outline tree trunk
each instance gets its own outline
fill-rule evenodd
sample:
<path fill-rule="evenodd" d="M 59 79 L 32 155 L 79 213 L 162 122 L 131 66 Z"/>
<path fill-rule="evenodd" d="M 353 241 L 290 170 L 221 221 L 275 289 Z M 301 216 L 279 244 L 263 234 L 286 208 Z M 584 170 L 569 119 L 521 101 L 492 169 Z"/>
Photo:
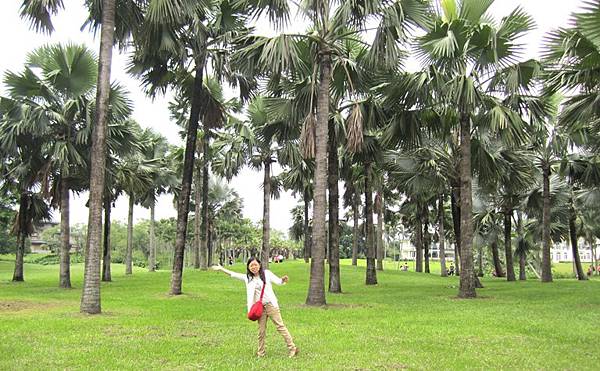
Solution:
<path fill-rule="evenodd" d="M 317 103 L 316 143 L 315 160 L 316 165 L 314 183 L 313 214 L 313 245 L 311 250 L 311 268 L 309 289 L 306 302 L 307 305 L 326 305 L 324 285 L 324 262 L 326 246 L 326 212 L 327 202 L 326 195 L 328 167 L 327 162 L 328 129 L 329 113 L 329 92 L 331 77 L 331 55 L 325 51 L 321 54 L 320 65 L 320 79 Z"/>
<path fill-rule="evenodd" d="M 309 231 L 309 194 L 308 189 L 305 188 L 304 193 L 304 227 L 303 225 L 304 233 L 304 242 L 303 240 L 304 248 L 304 257 L 305 263 L 308 263 L 310 257 L 311 237 Z"/>
<path fill-rule="evenodd" d="M 359 227 L 359 205 L 360 199 L 359 201 L 360 195 L 353 186 L 353 201 L 352 205 L 353 219 L 353 234 L 352 257 L 352 265 L 357 267 L 357 262 L 359 239 L 360 230 Z"/>
<path fill-rule="evenodd" d="M 445 258 L 445 239 L 444 216 L 444 200 L 445 196 L 442 194 L 439 198 L 438 205 L 439 227 L 438 231 L 439 235 L 439 255 L 441 270 L 441 277 L 447 277 L 446 263 Z"/>
<path fill-rule="evenodd" d="M 477 275 L 478 277 L 482 277 L 484 276 L 483 263 L 483 246 L 480 244 L 479 243 L 477 247 L 478 251 L 478 270 Z"/>
<path fill-rule="evenodd" d="M 149 266 L 148 268 L 150 272 L 154 272 L 156 269 L 156 248 L 155 225 L 155 203 L 156 202 L 152 201 L 150 207 L 150 215 L 149 238 L 150 249 L 149 256 Z"/>
<path fill-rule="evenodd" d="M 377 270 L 383 271 L 384 250 L 383 237 L 383 210 L 384 208 L 383 203 L 383 199 L 382 194 L 378 192 L 377 198 L 379 204 L 377 210 L 378 217 L 377 226 L 377 245 L 376 243 L 377 248 L 376 252 L 377 258 Z"/>
<path fill-rule="evenodd" d="M 186 132 L 186 143 L 184 157 L 183 173 L 181 189 L 178 200 L 176 234 L 170 294 L 174 295 L 178 295 L 182 293 L 182 282 L 184 259 L 189 211 L 189 205 L 194 167 L 194 161 L 199 120 L 202 111 L 204 107 L 203 96 L 203 73 L 205 61 L 204 56 L 196 56 L 195 69 L 190 116 Z M 203 137 L 207 137 L 206 129 Z"/>
<path fill-rule="evenodd" d="M 263 214 L 262 237 L 261 264 L 264 269 L 268 269 L 270 253 L 270 210 L 271 188 L 271 159 L 266 159 L 263 164 L 264 168 L 263 193 Z"/>
<path fill-rule="evenodd" d="M 417 205 L 416 226 L 415 230 L 416 234 L 416 252 L 415 265 L 416 263 L 415 270 L 417 272 L 423 272 L 423 227 L 421 215 L 422 210 L 421 209 L 420 204 Z"/>
<path fill-rule="evenodd" d="M 451 196 L 451 207 L 453 223 L 453 228 L 455 237 L 454 256 L 454 260 L 455 272 L 456 276 L 460 276 L 460 241 L 461 237 L 460 230 L 460 206 L 458 205 L 458 201 L 460 198 L 460 189 L 453 189 Z"/>
<path fill-rule="evenodd" d="M 505 273 L 503 271 L 501 263 L 499 256 L 499 253 L 497 239 L 496 239 L 491 243 L 491 247 L 493 260 L 496 277 L 505 277 Z"/>
<path fill-rule="evenodd" d="M 551 282 L 553 281 L 551 265 L 551 248 L 550 225 L 550 184 L 549 180 L 550 172 L 550 168 L 548 164 L 544 164 L 543 169 L 543 194 L 542 235 L 543 244 L 542 253 L 542 275 L 541 282 Z"/>
<path fill-rule="evenodd" d="M 61 214 L 61 238 L 60 261 L 60 265 L 59 288 L 71 288 L 70 271 L 70 200 L 69 185 L 67 179 L 63 178 L 61 182 L 61 204 L 60 208 Z"/>
<path fill-rule="evenodd" d="M 84 280 L 81 300 L 80 311 L 89 314 L 97 314 L 101 312 L 100 280 L 100 268 L 102 225 L 102 203 L 105 185 L 105 170 L 107 150 L 107 119 L 109 104 L 110 80 L 112 57 L 112 49 L 114 44 L 115 22 L 115 6 L 116 0 L 103 0 L 102 7 L 102 21 L 100 41 L 100 48 L 98 70 L 98 79 L 96 99 L 96 112 L 92 134 L 90 184 L 89 201 L 88 236 L 85 258 Z"/>
<path fill-rule="evenodd" d="M 366 285 L 373 285 L 377 284 L 377 279 L 375 263 L 375 245 L 374 236 L 373 213 L 372 191 L 371 184 L 371 170 L 372 166 L 371 163 L 365 163 L 365 197 L 366 229 L 366 243 L 367 247 L 366 256 L 367 265 L 366 272 Z"/>
<path fill-rule="evenodd" d="M 470 117 L 463 113 L 461 116 L 461 128 L 460 135 L 461 139 L 460 150 L 460 253 L 461 273 L 460 280 L 459 297 L 464 298 L 472 298 L 476 297 L 473 263 L 472 243 L 473 239 L 472 210 L 472 191 L 471 156 Z"/>
<path fill-rule="evenodd" d="M 519 280 L 526 280 L 526 259 L 525 254 L 520 254 L 519 259 Z"/>
<path fill-rule="evenodd" d="M 514 281 L 516 280 L 515 276 L 513 258 L 513 253 L 511 244 L 512 240 L 512 220 L 513 210 L 509 209 L 504 211 L 504 236 L 505 254 L 507 273 L 507 281 Z"/>
<path fill-rule="evenodd" d="M 17 282 L 24 282 L 24 263 L 25 247 L 25 243 L 26 237 L 22 234 L 20 234 L 17 239 L 17 243 L 15 263 L 15 267 L 12 281 Z"/>
<path fill-rule="evenodd" d="M 128 220 L 127 231 L 127 248 L 126 252 L 125 263 L 126 269 L 125 274 L 128 275 L 132 274 L 132 265 L 133 243 L 133 212 L 135 200 L 133 193 L 132 192 L 129 196 Z"/>
<path fill-rule="evenodd" d="M 423 228 L 423 240 L 425 268 L 425 273 L 430 273 L 430 261 L 429 257 L 430 251 L 431 236 L 429 232 L 429 222 L 428 209 L 427 205 L 423 205 L 423 215 L 424 219 Z"/>
<path fill-rule="evenodd" d="M 19 210 L 17 216 L 18 218 L 19 232 L 17 236 L 17 245 L 15 255 L 15 265 L 12 282 L 24 282 L 24 265 L 25 245 L 27 226 L 27 216 L 29 208 L 29 196 L 24 190 L 20 196 Z"/>
<path fill-rule="evenodd" d="M 578 280 L 588 280 L 587 276 L 584 272 L 582 266 L 578 248 L 578 243 L 576 231 L 576 215 L 575 210 L 573 204 L 573 198 L 570 199 L 569 232 L 570 240 L 575 268 Z"/>
<path fill-rule="evenodd" d="M 209 203 L 208 199 L 209 187 L 209 172 L 208 161 L 209 139 L 205 132 L 203 139 L 203 153 L 202 176 L 202 195 L 201 226 L 201 232 L 200 236 L 201 240 L 200 254 L 201 258 L 201 269 L 208 269 L 212 262 L 212 258 L 209 254 L 208 236 L 209 234 Z M 206 263 L 206 268 L 203 264 L 204 260 Z"/>
<path fill-rule="evenodd" d="M 328 221 L 329 241 L 329 253 L 328 257 L 329 271 L 329 292 L 334 293 L 341 293 L 340 261 L 339 242 L 339 190 L 338 186 L 339 176 L 338 151 L 338 143 L 334 124 L 329 122 L 328 155 L 328 174 L 329 216 Z"/>
<path fill-rule="evenodd" d="M 107 282 L 112 281 L 111 272 L 111 247 L 110 243 L 111 217 L 111 204 L 110 195 L 107 191 L 104 198 L 104 231 L 103 248 L 103 252 L 102 281 Z"/>
<path fill-rule="evenodd" d="M 201 239 L 202 231 L 202 185 L 202 169 L 198 166 L 195 170 L 194 179 L 195 196 L 194 199 L 195 205 L 194 228 L 194 269 L 199 269 L 200 268 L 204 270 L 208 268 L 207 264 L 206 253 L 202 249 L 202 237 Z"/>

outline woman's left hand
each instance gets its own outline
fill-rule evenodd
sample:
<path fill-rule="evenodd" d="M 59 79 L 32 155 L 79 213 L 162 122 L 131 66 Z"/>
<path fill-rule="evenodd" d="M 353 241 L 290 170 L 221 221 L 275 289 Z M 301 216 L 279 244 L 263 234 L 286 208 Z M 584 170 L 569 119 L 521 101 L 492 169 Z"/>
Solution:
<path fill-rule="evenodd" d="M 287 275 L 283 275 L 285 276 L 281 276 L 283 277 L 281 278 L 283 283 L 287 283 L 289 281 L 289 277 Z"/>

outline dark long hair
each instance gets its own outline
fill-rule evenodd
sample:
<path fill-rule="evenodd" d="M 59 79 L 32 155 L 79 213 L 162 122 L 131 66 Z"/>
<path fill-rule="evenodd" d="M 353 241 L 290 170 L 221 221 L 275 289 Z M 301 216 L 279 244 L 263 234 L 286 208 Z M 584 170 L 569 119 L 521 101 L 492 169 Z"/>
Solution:
<path fill-rule="evenodd" d="M 262 280 L 264 284 L 266 282 L 265 273 L 261 262 L 258 258 L 254 257 L 250 257 L 250 258 L 247 262 L 247 274 L 248 283 L 254 276 L 254 274 L 249 270 L 249 266 L 251 262 L 255 261 L 259 263 L 260 267 L 259 272 L 259 276 L 261 280 Z"/>

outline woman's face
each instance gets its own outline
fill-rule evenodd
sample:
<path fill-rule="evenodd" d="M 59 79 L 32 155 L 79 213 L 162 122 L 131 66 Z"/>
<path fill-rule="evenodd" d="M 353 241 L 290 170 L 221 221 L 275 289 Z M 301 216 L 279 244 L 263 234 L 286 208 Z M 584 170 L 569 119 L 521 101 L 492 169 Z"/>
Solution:
<path fill-rule="evenodd" d="M 255 260 L 253 260 L 249 265 L 248 267 L 250 271 L 251 272 L 255 275 L 258 274 L 258 273 L 260 269 L 260 264 Z"/>

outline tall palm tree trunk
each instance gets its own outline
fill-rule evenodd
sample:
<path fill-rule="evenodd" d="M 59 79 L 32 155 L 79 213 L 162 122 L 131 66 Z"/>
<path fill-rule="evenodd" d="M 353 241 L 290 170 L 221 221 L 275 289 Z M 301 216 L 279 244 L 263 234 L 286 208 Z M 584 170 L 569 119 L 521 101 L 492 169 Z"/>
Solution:
<path fill-rule="evenodd" d="M 27 237 L 27 215 L 29 207 L 29 196 L 24 190 L 20 196 L 19 209 L 17 217 L 18 230 L 17 237 L 17 244 L 15 258 L 15 265 L 12 282 L 24 282 L 24 265 L 25 245 L 25 241 Z"/>
<path fill-rule="evenodd" d="M 527 252 L 522 249 L 518 249 L 520 250 L 519 259 L 519 280 L 526 280 L 526 266 Z M 517 210 L 517 233 L 518 239 L 522 244 L 524 240 L 522 212 Z"/>
<path fill-rule="evenodd" d="M 127 248 L 126 252 L 125 263 L 126 267 L 125 274 L 132 274 L 132 264 L 133 242 L 133 213 L 135 200 L 132 192 L 129 196 L 128 218 L 127 233 Z"/>
<path fill-rule="evenodd" d="M 111 205 L 110 194 L 106 191 L 104 199 L 104 236 L 103 243 L 102 276 L 102 281 L 107 282 L 112 281 L 111 272 L 111 247 L 110 243 L 111 219 Z"/>
<path fill-rule="evenodd" d="M 359 199 L 360 195 L 354 188 L 352 207 L 353 215 L 353 230 L 352 253 L 352 265 L 357 267 L 357 262 L 359 239 L 360 230 L 359 227 Z"/>
<path fill-rule="evenodd" d="M 491 244 L 492 255 L 494 266 L 496 277 L 505 277 L 505 274 L 502 268 L 501 262 L 499 256 L 499 252 L 497 239 L 495 239 Z"/>
<path fill-rule="evenodd" d="M 511 244 L 512 240 L 512 219 L 513 209 L 507 209 L 504 213 L 504 237 L 505 253 L 507 277 L 507 281 L 514 281 L 516 280 L 515 276 L 513 258 L 513 253 Z"/>
<path fill-rule="evenodd" d="M 311 251 L 311 239 L 309 231 L 309 194 L 308 189 L 305 188 L 304 193 L 304 224 L 303 222 L 304 240 L 303 242 L 304 246 L 304 256 L 305 264 L 309 262 Z"/>
<path fill-rule="evenodd" d="M 423 272 L 423 226 L 422 222 L 421 215 L 420 205 L 417 206 L 416 225 L 415 231 L 416 235 L 415 248 L 416 248 L 415 271 L 418 272 Z"/>
<path fill-rule="evenodd" d="M 366 242 L 367 246 L 366 257 L 367 262 L 366 275 L 366 285 L 373 285 L 377 284 L 377 278 L 375 258 L 376 253 L 375 248 L 374 228 L 373 219 L 373 203 L 372 198 L 371 175 L 371 170 L 372 164 L 369 162 L 365 164 L 365 196 Z"/>
<path fill-rule="evenodd" d="M 444 196 L 443 194 L 439 196 L 438 205 L 438 213 L 439 227 L 438 231 L 439 235 L 439 255 L 441 270 L 441 276 L 446 278 L 447 274 L 445 256 L 445 238 L 444 215 Z"/>
<path fill-rule="evenodd" d="M 453 191 L 451 195 L 451 207 L 453 223 L 453 227 L 455 238 L 454 252 L 455 274 L 460 277 L 460 240 L 461 236 L 460 229 L 460 206 L 458 205 L 458 201 L 460 198 L 460 189 L 456 187 Z"/>
<path fill-rule="evenodd" d="M 26 238 L 23 234 L 19 234 L 17 240 L 17 244 L 15 262 L 15 266 L 12 281 L 17 282 L 24 282 L 24 264 L 25 246 L 25 242 Z"/>
<path fill-rule="evenodd" d="M 261 261 L 261 265 L 268 270 L 270 253 L 270 210 L 271 188 L 271 159 L 266 159 L 263 164 L 264 168 L 263 191 L 263 213 L 262 238 Z"/>
<path fill-rule="evenodd" d="M 70 215 L 69 185 L 67 179 L 63 178 L 61 182 L 61 204 L 60 208 L 61 212 L 61 238 L 60 261 L 60 265 L 59 288 L 71 288 L 70 273 Z"/>
<path fill-rule="evenodd" d="M 149 257 L 149 261 L 148 268 L 150 272 L 154 272 L 156 269 L 156 247 L 155 224 L 155 203 L 153 199 L 150 205 L 150 215 L 149 238 L 150 250 Z"/>
<path fill-rule="evenodd" d="M 329 201 L 329 216 L 328 220 L 329 240 L 329 253 L 328 257 L 329 271 L 329 292 L 334 293 L 342 293 L 341 285 L 339 253 L 339 190 L 338 185 L 339 175 L 338 152 L 338 143 L 335 131 L 335 127 L 333 123 L 329 123 L 328 154 L 328 179 Z"/>
<path fill-rule="evenodd" d="M 209 253 L 209 201 L 208 197 L 209 189 L 209 166 L 208 161 L 209 139 L 207 132 L 205 132 L 202 140 L 203 142 L 203 153 L 202 176 L 202 199 L 201 222 L 201 232 L 200 236 L 201 240 L 200 252 L 201 260 L 201 269 L 206 269 L 212 264 L 212 257 Z M 206 268 L 202 264 L 204 260 L 206 263 Z"/>
<path fill-rule="evenodd" d="M 377 270 L 383 271 L 384 250 L 383 239 L 383 198 L 380 192 L 378 192 L 377 196 L 377 213 L 378 217 L 377 226 L 377 242 L 376 244 L 377 248 L 376 252 L 377 260 Z"/>
<path fill-rule="evenodd" d="M 326 237 L 326 213 L 327 201 L 326 197 L 327 179 L 327 158 L 329 107 L 329 92 L 331 77 L 331 57 L 328 52 L 322 51 L 320 63 L 320 80 L 317 101 L 317 119 L 315 135 L 315 160 L 316 166 L 315 171 L 313 207 L 313 243 L 311 254 L 311 268 L 309 289 L 306 302 L 307 305 L 326 305 L 324 285 L 324 261 L 327 242 Z"/>
<path fill-rule="evenodd" d="M 553 281 L 551 265 L 551 251 L 550 228 L 550 183 L 549 179 L 550 173 L 550 169 L 549 165 L 544 164 L 543 169 L 543 195 L 542 236 L 543 244 L 542 253 L 541 282 L 551 282 Z"/>
<path fill-rule="evenodd" d="M 478 253 L 478 264 L 477 277 L 482 277 L 484 276 L 483 261 L 483 246 L 480 244 L 477 245 Z"/>
<path fill-rule="evenodd" d="M 570 240 L 575 267 L 578 280 L 588 280 L 587 274 L 584 274 L 579 253 L 578 244 L 577 234 L 576 229 L 576 215 L 574 207 L 572 198 L 570 199 L 569 232 Z"/>
<path fill-rule="evenodd" d="M 176 234 L 170 293 L 173 295 L 178 295 L 182 293 L 182 282 L 187 226 L 189 211 L 189 202 L 193 177 L 194 163 L 197 135 L 200 114 L 203 107 L 202 96 L 203 82 L 204 56 L 197 56 L 195 63 L 195 74 L 192 97 L 192 101 L 189 120 L 186 133 L 186 143 L 184 157 L 183 173 L 181 189 L 178 200 Z"/>
<path fill-rule="evenodd" d="M 521 280 L 522 281 L 527 279 L 526 276 L 526 257 L 524 253 L 519 255 L 519 280 Z"/>
<path fill-rule="evenodd" d="M 212 266 L 213 264 L 214 253 L 213 246 L 214 248 L 213 241 L 213 235 L 214 231 L 212 230 L 210 220 L 207 235 L 207 253 L 208 259 L 207 259 L 209 266 Z"/>
<path fill-rule="evenodd" d="M 102 228 L 102 204 L 105 182 L 105 170 L 107 150 L 107 121 L 110 85 L 110 80 L 112 57 L 112 49 L 114 44 L 116 0 L 103 0 L 102 7 L 102 24 L 101 28 L 98 79 L 96 101 L 96 115 L 92 135 L 89 204 L 88 234 L 87 247 L 85 257 L 84 281 L 83 285 L 80 311 L 89 314 L 96 314 L 101 312 L 100 280 L 100 267 Z"/>
<path fill-rule="evenodd" d="M 464 298 L 472 298 L 476 297 L 473 263 L 473 255 L 472 248 L 473 236 L 472 213 L 471 145 L 470 128 L 470 116 L 462 112 L 460 121 L 461 125 L 460 136 L 460 206 L 460 255 L 461 271 L 459 293 L 459 297 Z"/>
<path fill-rule="evenodd" d="M 201 206 L 202 202 L 202 182 L 201 169 L 196 168 L 194 178 L 194 185 L 195 191 L 194 198 L 195 206 L 194 229 L 194 249 L 193 247 L 194 255 L 194 268 L 197 269 L 201 268 L 203 269 L 207 269 L 206 254 L 202 252 L 201 225 L 202 218 L 201 215 L 202 210 Z"/>
<path fill-rule="evenodd" d="M 423 241 L 424 253 L 425 273 L 430 273 L 430 259 L 429 257 L 430 253 L 431 235 L 429 232 L 429 224 L 428 207 L 425 205 L 423 205 L 423 214 L 424 218 L 423 229 Z"/>

